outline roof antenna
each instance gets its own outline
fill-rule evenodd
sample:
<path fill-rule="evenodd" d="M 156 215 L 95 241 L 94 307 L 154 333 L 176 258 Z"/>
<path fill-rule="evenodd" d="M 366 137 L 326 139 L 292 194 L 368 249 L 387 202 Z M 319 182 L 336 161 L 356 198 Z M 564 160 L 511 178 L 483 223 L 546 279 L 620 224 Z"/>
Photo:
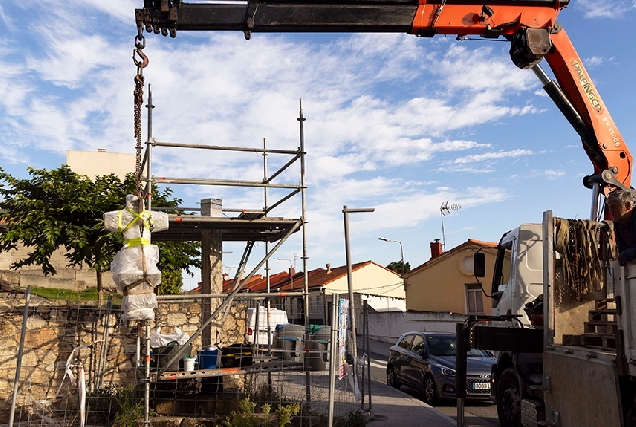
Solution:
<path fill-rule="evenodd" d="M 461 209 L 461 205 L 457 204 L 449 204 L 449 201 L 446 201 L 441 204 L 440 209 L 441 222 L 442 232 L 442 246 L 444 251 L 446 250 L 445 245 L 445 231 L 444 226 L 443 217 L 450 214 L 452 210 L 455 211 Z"/>

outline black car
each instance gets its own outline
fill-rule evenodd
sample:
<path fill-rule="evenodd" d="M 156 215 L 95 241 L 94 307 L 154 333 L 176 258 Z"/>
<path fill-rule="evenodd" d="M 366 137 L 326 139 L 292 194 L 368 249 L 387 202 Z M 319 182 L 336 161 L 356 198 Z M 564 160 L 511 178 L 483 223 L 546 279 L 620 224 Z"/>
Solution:
<path fill-rule="evenodd" d="M 455 333 L 438 332 L 409 332 L 402 335 L 395 345 L 391 347 L 387 367 L 387 384 L 397 388 L 404 385 L 423 391 L 425 402 L 430 404 L 440 398 L 455 398 L 455 388 L 456 338 Z M 497 361 L 485 351 L 472 349 L 468 352 L 467 365 L 467 371 L 466 392 L 469 399 L 490 399 L 491 383 L 491 366 Z"/>

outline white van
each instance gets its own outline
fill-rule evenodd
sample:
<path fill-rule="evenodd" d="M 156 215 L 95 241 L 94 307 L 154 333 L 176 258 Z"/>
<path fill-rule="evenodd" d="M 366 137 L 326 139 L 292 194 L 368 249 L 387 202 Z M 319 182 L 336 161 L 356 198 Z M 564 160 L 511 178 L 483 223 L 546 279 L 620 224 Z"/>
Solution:
<path fill-rule="evenodd" d="M 267 346 L 268 342 L 267 332 L 268 330 L 267 311 L 267 307 L 263 306 L 259 306 L 258 317 L 258 333 L 256 333 L 256 308 L 248 308 L 248 321 L 247 340 L 249 344 L 257 344 L 260 346 Z M 288 319 L 286 311 L 273 308 L 269 308 L 269 322 L 271 329 L 270 336 L 272 345 L 275 345 L 275 336 L 276 326 L 280 324 L 288 324 Z"/>

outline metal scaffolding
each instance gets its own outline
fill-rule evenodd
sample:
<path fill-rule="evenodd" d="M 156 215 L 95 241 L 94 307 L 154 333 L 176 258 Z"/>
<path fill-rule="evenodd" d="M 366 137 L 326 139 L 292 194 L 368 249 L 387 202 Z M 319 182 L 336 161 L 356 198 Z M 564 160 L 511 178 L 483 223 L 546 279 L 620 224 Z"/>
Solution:
<path fill-rule="evenodd" d="M 256 210 L 223 209 L 223 214 L 239 213 L 235 216 L 214 217 L 210 216 L 169 214 L 169 229 L 151 234 L 154 241 L 204 241 L 204 233 L 210 231 L 219 233 L 223 242 L 247 242 L 230 291 L 226 294 L 207 293 L 198 295 L 172 296 L 162 296 L 157 299 L 169 301 L 200 299 L 204 301 L 204 315 L 198 329 L 178 353 L 174 354 L 165 366 L 169 366 L 183 356 L 185 349 L 211 325 L 221 327 L 234 300 L 247 298 L 264 299 L 269 311 L 269 298 L 281 293 L 271 293 L 268 285 L 267 294 L 253 295 L 239 294 L 245 284 L 264 266 L 269 284 L 269 259 L 292 234 L 302 229 L 302 256 L 304 276 L 304 292 L 293 294 L 303 296 L 304 312 L 309 314 L 306 230 L 305 155 L 302 101 L 299 113 L 299 147 L 295 150 L 268 149 L 263 139 L 263 148 L 254 148 L 155 141 L 152 132 L 152 87 L 148 86 L 148 133 L 142 168 L 146 173 L 145 193 L 146 209 L 151 210 L 151 190 L 153 184 L 180 184 L 264 188 L 265 208 Z M 153 151 L 160 147 L 180 148 L 197 150 L 259 153 L 264 156 L 263 166 L 264 174 L 262 181 L 233 180 L 183 177 L 159 177 L 152 174 Z M 301 214 L 299 219 L 289 219 L 268 216 L 270 212 L 299 193 L 301 197 Z M 301 163 L 299 185 L 274 183 L 275 179 L 297 162 Z M 265 242 L 265 255 L 246 276 L 244 272 L 255 242 Z M 165 369 L 159 369 L 151 379 L 148 360 L 146 366 L 146 383 L 145 406 L 147 415 L 149 405 L 148 384 L 153 381 L 174 379 L 174 374 L 164 373 Z M 267 156 L 272 154 L 291 156 L 289 160 L 271 175 L 267 171 Z M 268 205 L 268 188 L 285 189 L 290 192 L 273 203 Z M 307 406 L 311 400 L 310 372 L 305 371 L 305 395 Z M 201 377 L 223 375 L 221 371 L 212 373 L 208 371 L 192 375 Z M 309 340 L 309 316 L 305 315 L 305 339 Z M 211 277 L 211 268 L 205 269 L 202 262 L 202 277 Z M 293 368 L 279 364 L 264 370 Z M 150 329 L 146 324 L 146 346 L 148 351 Z M 211 311 L 211 301 L 220 300 L 215 309 Z M 268 340 L 268 355 L 271 355 L 271 340 Z M 247 373 L 253 371 L 248 369 L 238 373 Z M 262 364 L 258 369 L 262 372 L 264 368 Z M 271 375 L 267 380 L 271 387 Z M 171 208 L 179 210 L 186 208 Z"/>

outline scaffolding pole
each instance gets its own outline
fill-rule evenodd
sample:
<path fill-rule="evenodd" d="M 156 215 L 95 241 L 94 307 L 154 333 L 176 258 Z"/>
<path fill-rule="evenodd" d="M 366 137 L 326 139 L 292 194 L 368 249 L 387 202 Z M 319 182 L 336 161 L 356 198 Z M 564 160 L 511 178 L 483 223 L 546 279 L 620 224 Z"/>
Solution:
<path fill-rule="evenodd" d="M 271 302 L 270 298 L 266 298 L 267 326 L 267 356 L 271 358 L 272 352 L 271 325 L 270 313 L 271 309 Z M 268 182 L 276 176 L 276 174 L 268 179 L 267 176 L 267 162 L 266 139 L 263 137 L 263 182 Z M 269 295 L 271 291 L 270 273 L 269 260 L 267 260 L 265 265 L 266 287 L 267 294 Z M 268 212 L 273 209 L 268 207 L 268 188 L 264 186 L 264 216 L 267 216 Z M 267 377 L 267 383 L 268 391 L 271 395 L 273 389 L 272 386 L 272 377 L 271 372 L 268 372 Z M 258 343 L 257 338 L 260 334 L 257 324 L 255 336 L 255 340 L 258 349 Z M 265 241 L 265 252 L 267 255 L 269 248 L 269 243 Z M 256 320 L 260 311 L 260 306 L 257 304 Z M 289 162 L 288 165 L 296 159 L 296 157 Z"/>
<path fill-rule="evenodd" d="M 307 263 L 308 258 L 307 253 L 306 234 L 306 202 L 305 179 L 304 123 L 306 120 L 303 115 L 302 104 L 302 98 L 299 101 L 299 115 L 298 119 L 299 125 L 299 144 L 301 177 L 300 178 L 301 200 L 302 206 L 301 211 L 302 233 L 302 253 L 303 267 L 304 289 L 305 294 L 303 299 L 304 311 L 305 341 L 305 346 L 307 346 L 310 338 L 309 325 L 309 305 L 308 301 L 309 293 Z M 311 383 L 309 370 L 307 368 L 305 375 L 306 398 L 308 409 L 310 409 L 311 395 Z M 311 427 L 311 415 L 309 418 L 309 424 Z M 308 359 L 305 358 L 305 365 Z"/>
<path fill-rule="evenodd" d="M 262 300 L 274 297 L 300 297 L 304 296 L 304 292 L 270 292 L 268 293 L 242 293 L 233 298 L 236 300 Z M 161 295 L 157 296 L 157 301 L 167 301 L 190 300 L 195 300 L 207 298 L 226 298 L 229 294 L 224 293 L 220 294 L 194 294 L 172 295 Z"/>
<path fill-rule="evenodd" d="M 31 292 L 31 286 L 29 285 L 26 290 L 25 297 L 25 305 L 23 317 L 23 322 L 21 332 L 19 348 L 16 363 L 17 364 L 16 369 L 11 406 L 9 417 L 9 427 L 13 427 L 16 401 L 21 368 L 24 349 L 24 343 L 26 335 L 28 315 L 29 304 Z"/>
<path fill-rule="evenodd" d="M 187 144 L 155 141 L 152 145 L 157 146 L 179 148 L 187 148 L 204 149 L 222 151 L 237 151 L 242 152 L 265 153 L 298 155 L 298 151 L 291 150 L 269 149 L 264 149 L 244 147 L 228 146 L 216 146 L 201 144 Z"/>

